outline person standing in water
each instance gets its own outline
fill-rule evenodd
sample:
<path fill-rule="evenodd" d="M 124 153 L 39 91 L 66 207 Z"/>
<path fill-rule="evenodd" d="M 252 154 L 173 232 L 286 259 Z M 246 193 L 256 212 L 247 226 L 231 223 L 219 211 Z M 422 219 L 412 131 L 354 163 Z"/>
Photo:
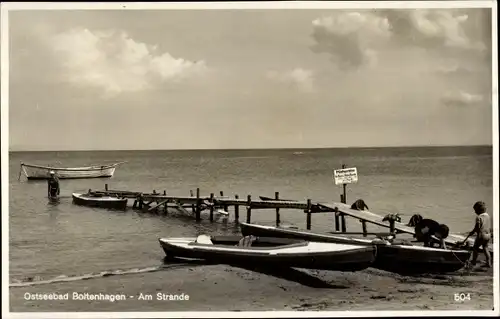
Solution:
<path fill-rule="evenodd" d="M 48 180 L 48 197 L 51 198 L 57 198 L 60 193 L 60 189 L 59 180 L 55 174 L 55 172 L 54 171 L 50 171 L 50 177 Z"/>
<path fill-rule="evenodd" d="M 483 267 L 491 267 L 491 257 L 488 246 L 491 239 L 491 219 L 486 210 L 486 205 L 483 201 L 479 201 L 474 204 L 473 208 L 477 216 L 474 228 L 469 234 L 469 236 L 476 234 L 476 238 L 474 243 L 471 264 L 472 266 L 476 265 L 477 260 L 480 248 L 482 248 L 486 258 L 486 263 Z"/>

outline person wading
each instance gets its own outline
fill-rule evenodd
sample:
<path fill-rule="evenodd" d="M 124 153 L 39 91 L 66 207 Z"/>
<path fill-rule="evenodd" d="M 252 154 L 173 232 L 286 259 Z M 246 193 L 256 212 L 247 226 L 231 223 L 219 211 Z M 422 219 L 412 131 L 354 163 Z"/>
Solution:
<path fill-rule="evenodd" d="M 48 180 L 48 197 L 51 198 L 57 198 L 60 193 L 60 189 L 59 180 L 55 174 L 55 172 L 54 171 L 50 171 L 50 177 Z"/>

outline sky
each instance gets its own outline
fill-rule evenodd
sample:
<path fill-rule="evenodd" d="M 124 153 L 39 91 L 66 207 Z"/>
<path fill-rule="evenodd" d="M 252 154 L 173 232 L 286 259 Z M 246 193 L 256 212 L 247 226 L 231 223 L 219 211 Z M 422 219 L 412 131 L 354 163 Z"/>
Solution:
<path fill-rule="evenodd" d="M 225 149 L 237 148 L 380 147 L 389 146 L 468 145 L 492 145 L 491 15 L 490 9 L 316 10 L 136 10 L 10 11 L 9 16 L 10 83 L 9 116 L 11 150 Z"/>

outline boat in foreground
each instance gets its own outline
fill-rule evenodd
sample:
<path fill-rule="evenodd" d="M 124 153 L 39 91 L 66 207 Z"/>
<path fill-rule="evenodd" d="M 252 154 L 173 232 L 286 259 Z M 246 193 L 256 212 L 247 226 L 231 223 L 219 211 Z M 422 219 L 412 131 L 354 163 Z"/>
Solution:
<path fill-rule="evenodd" d="M 373 240 L 353 238 L 344 236 L 314 233 L 313 232 L 294 229 L 285 229 L 277 227 L 245 223 L 240 223 L 241 231 L 244 236 L 266 236 L 323 242 L 338 243 L 356 245 L 375 246 L 377 250 L 377 254 L 376 259 L 372 267 L 383 270 L 401 274 L 446 273 L 457 271 L 464 267 L 470 256 L 470 251 L 464 250 L 445 249 L 417 246 L 409 244 L 398 244 L 383 240 Z"/>
<path fill-rule="evenodd" d="M 21 170 L 27 178 L 29 180 L 44 180 L 50 178 L 50 172 L 53 171 L 59 179 L 68 179 L 91 178 L 95 178 L 112 177 L 118 165 L 119 165 L 125 162 L 121 162 L 108 165 L 81 167 L 75 167 L 71 168 L 44 166 L 21 163 Z"/>
<path fill-rule="evenodd" d="M 93 207 L 113 209 L 121 210 L 125 210 L 128 202 L 127 198 L 122 198 L 103 195 L 85 194 L 77 193 L 73 193 L 72 196 L 74 204 L 79 205 Z"/>
<path fill-rule="evenodd" d="M 376 255 L 376 249 L 372 246 L 347 245 L 343 244 L 322 243 L 283 238 L 279 238 L 228 236 L 213 236 L 201 235 L 196 238 L 160 238 L 159 242 L 168 258 L 180 258 L 201 259 L 210 262 L 238 265 L 261 265 L 277 267 L 290 267 L 342 271 L 356 271 L 366 269 L 374 262 Z"/>

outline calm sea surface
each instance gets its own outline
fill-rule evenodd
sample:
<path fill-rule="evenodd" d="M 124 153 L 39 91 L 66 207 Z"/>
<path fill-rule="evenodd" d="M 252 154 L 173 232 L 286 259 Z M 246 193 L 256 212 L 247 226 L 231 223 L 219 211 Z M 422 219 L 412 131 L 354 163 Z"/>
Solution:
<path fill-rule="evenodd" d="M 309 198 L 320 201 L 338 201 L 342 188 L 333 184 L 332 171 L 344 164 L 358 169 L 359 182 L 348 186 L 347 194 L 348 204 L 361 197 L 366 201 L 371 211 L 382 214 L 392 212 L 401 213 L 405 222 L 415 213 L 447 223 L 455 234 L 470 230 L 474 221 L 472 206 L 475 201 L 482 200 L 491 208 L 493 195 L 492 178 L 492 147 L 441 147 L 437 148 L 399 148 L 292 150 L 158 151 L 65 152 L 22 152 L 10 153 L 9 221 L 10 225 L 10 271 L 12 279 L 20 279 L 27 276 L 55 277 L 61 275 L 75 275 L 109 270 L 147 267 L 160 264 L 164 255 L 157 240 L 160 236 L 195 236 L 202 233 L 223 234 L 236 232 L 232 212 L 228 223 L 218 222 L 211 223 L 206 219 L 198 224 L 191 218 L 176 212 L 165 216 L 132 211 L 118 212 L 72 205 L 71 193 L 91 189 L 103 189 L 106 182 L 111 189 L 149 192 L 166 190 L 169 194 L 187 196 L 192 189 L 200 188 L 202 196 L 223 191 L 226 196 L 274 196 L 274 191 L 279 191 L 282 198 L 303 200 Z M 18 181 L 20 161 L 27 163 L 68 167 L 128 161 L 117 169 L 112 179 L 61 180 L 61 201 L 58 205 L 48 204 L 46 182 L 28 182 L 24 176 Z M 329 214 L 315 214 L 312 219 L 312 230 L 333 231 L 333 216 Z M 300 211 L 283 211 L 281 215 L 283 223 L 305 227 L 306 216 Z M 254 210 L 252 214 L 252 223 L 274 224 L 275 214 L 273 210 Z M 361 231 L 360 222 L 348 219 L 348 231 Z M 245 219 L 245 210 L 240 210 L 241 221 Z"/>

